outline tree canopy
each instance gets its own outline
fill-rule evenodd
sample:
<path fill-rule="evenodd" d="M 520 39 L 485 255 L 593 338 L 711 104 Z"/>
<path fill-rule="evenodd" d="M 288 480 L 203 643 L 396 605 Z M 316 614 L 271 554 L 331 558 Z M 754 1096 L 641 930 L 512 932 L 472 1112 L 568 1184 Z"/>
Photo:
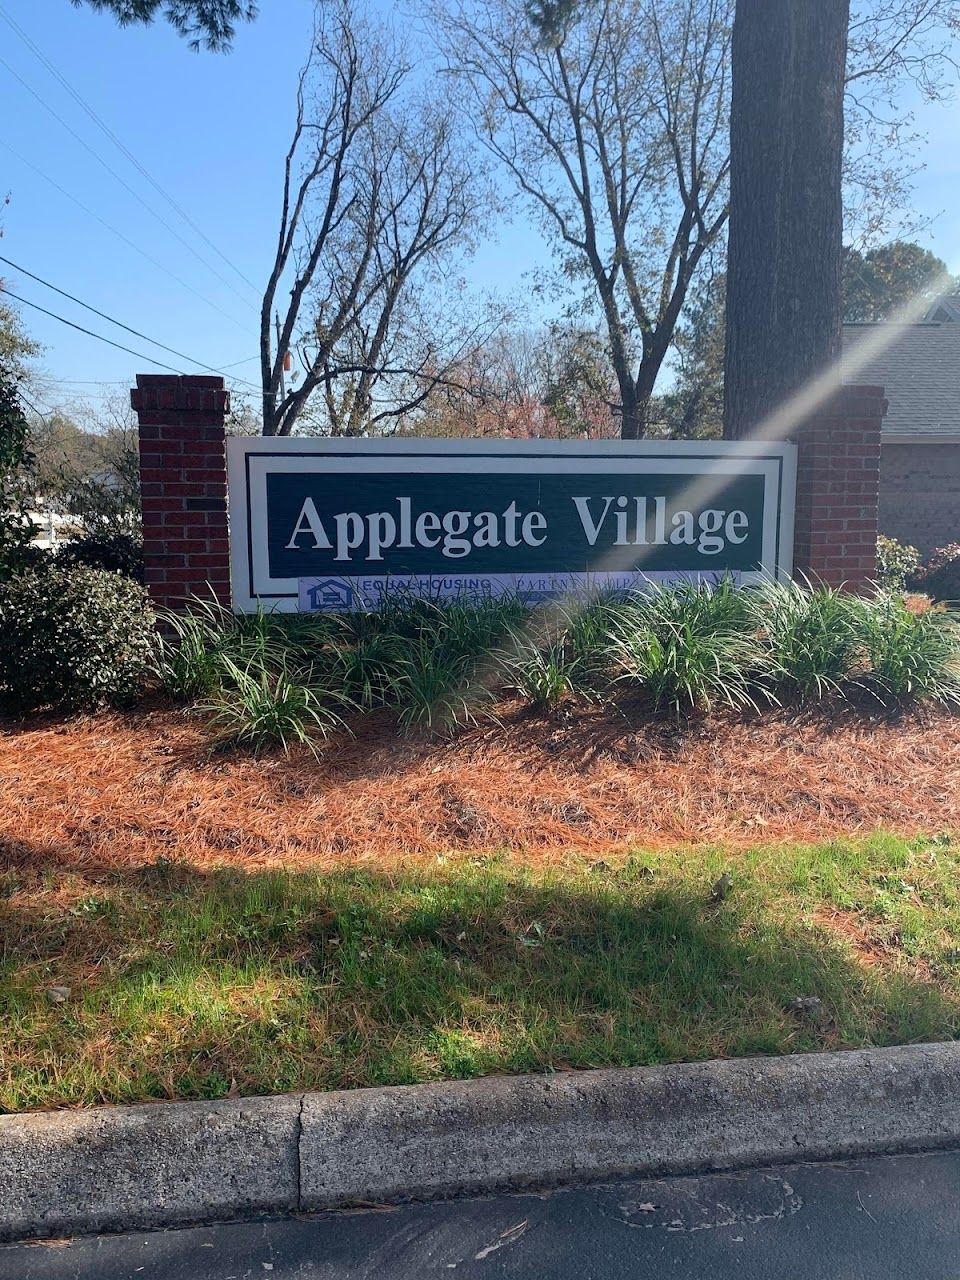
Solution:
<path fill-rule="evenodd" d="M 121 25 L 151 24 L 159 14 L 187 39 L 196 50 L 202 46 L 214 51 L 228 50 L 234 37 L 237 23 L 255 19 L 258 11 L 255 0 L 72 0 L 76 8 L 87 5 L 97 11 L 112 13 Z"/>
<path fill-rule="evenodd" d="M 910 301 L 925 299 L 932 303 L 937 296 L 956 287 L 956 282 L 948 280 L 946 264 L 930 251 L 912 242 L 897 240 L 862 252 L 852 247 L 845 250 L 843 265 L 844 322 L 874 322 L 889 318 Z"/>

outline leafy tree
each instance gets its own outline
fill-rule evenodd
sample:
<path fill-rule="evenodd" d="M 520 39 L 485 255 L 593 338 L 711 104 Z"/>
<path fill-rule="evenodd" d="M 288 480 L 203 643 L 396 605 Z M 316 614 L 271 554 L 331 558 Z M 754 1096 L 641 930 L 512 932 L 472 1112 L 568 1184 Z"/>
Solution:
<path fill-rule="evenodd" d="M 886 319 L 912 300 L 926 298 L 930 303 L 956 283 L 949 280 L 945 263 L 933 253 L 917 244 L 900 239 L 863 252 L 851 247 L 844 251 L 843 269 L 844 321 L 849 322 L 868 322 Z"/>
<path fill-rule="evenodd" d="M 32 472 L 32 484 L 37 503 L 73 518 L 86 536 L 107 537 L 117 534 L 140 535 L 139 454 L 137 432 L 128 403 L 122 396 L 105 400 L 96 410 L 82 411 L 76 416 L 58 409 L 33 423 L 32 440 L 35 462 Z"/>
<path fill-rule="evenodd" d="M 596 331 L 555 323 L 550 326 L 539 347 L 540 398 L 548 416 L 544 434 L 561 438 L 602 438 L 618 434 L 619 425 L 615 413 L 618 403 L 616 380 L 606 353 L 605 343 Z"/>
<path fill-rule="evenodd" d="M 416 415 L 400 424 L 401 433 L 433 437 L 606 438 L 618 435 L 616 384 L 599 333 L 559 321 L 542 331 L 505 328 L 472 350 L 463 365 L 454 368 L 450 379 L 434 388 Z"/>
<path fill-rule="evenodd" d="M 655 417 L 661 419 L 668 434 L 675 438 L 719 436 L 722 431 L 724 382 L 725 302 L 726 276 L 718 271 L 700 284 L 690 297 L 675 339 L 677 382 L 671 391 L 658 399 Z M 944 282 L 950 283 L 941 260 L 918 244 L 900 241 L 862 253 L 851 246 L 844 249 L 842 284 L 845 322 L 883 320 L 915 295 L 925 296 L 931 303 L 943 293 Z"/>
<path fill-rule="evenodd" d="M 541 218 L 557 258 L 556 289 L 569 299 L 568 314 L 576 314 L 577 302 L 605 325 L 607 356 L 616 371 L 624 437 L 644 435 L 657 376 L 665 365 L 698 271 L 719 267 L 728 214 L 730 74 L 734 0 L 430 0 L 450 70 L 461 78 L 465 108 L 483 142 Z M 889 105 L 910 81 L 927 101 L 946 98 L 957 66 L 952 42 L 960 21 L 959 0 L 855 0 L 848 24 L 845 3 L 833 34 L 846 115 L 843 194 L 848 240 L 874 241 L 908 194 L 917 141 L 904 112 Z M 797 44 L 805 31 L 837 13 L 832 0 L 793 0 Z M 757 263 L 756 296 L 776 295 L 777 245 L 765 234 L 768 252 L 750 249 Z M 793 181 L 786 165 L 783 189 L 794 188 L 791 200 L 805 200 L 804 186 Z M 781 0 L 757 4 L 780 26 Z M 770 120 L 757 121 L 758 148 L 771 137 Z M 815 140 L 805 135 L 800 142 L 812 151 Z M 777 209 L 766 208 L 767 230 Z M 806 98 L 815 115 L 816 92 Z"/>
<path fill-rule="evenodd" d="M 0 278 L 0 363 L 9 371 L 16 373 L 25 372 L 25 361 L 39 353 L 40 346 L 30 338 L 23 328 L 18 313 L 2 300 L 3 282 Z"/>
<path fill-rule="evenodd" d="M 714 438 L 722 435 L 723 420 L 726 275 L 715 271 L 688 301 L 683 320 L 677 331 L 674 346 L 677 359 L 677 379 L 674 388 L 659 400 L 658 413 L 667 435 L 673 438 Z"/>
<path fill-rule="evenodd" d="M 0 363 L 0 581 L 6 580 L 28 564 L 30 558 L 29 547 L 34 531 L 29 512 L 29 486 L 26 482 L 26 475 L 33 461 L 29 445 L 29 427 L 20 399 L 18 386 L 20 375 L 6 363 Z"/>
<path fill-rule="evenodd" d="M 29 560 L 29 547 L 34 531 L 29 515 L 30 471 L 33 463 L 29 427 L 20 389 L 27 372 L 26 360 L 38 353 L 40 347 L 29 338 L 22 326 L 18 313 L 0 297 L 0 581 L 26 566 Z M 0 279 L 0 296 L 4 289 Z"/>
<path fill-rule="evenodd" d="M 72 0 L 76 8 L 86 4 L 98 12 L 111 12 L 121 25 L 151 24 L 160 13 L 182 35 L 188 38 L 194 50 L 202 46 L 214 51 L 229 50 L 237 22 L 253 20 L 257 15 L 257 4 L 252 0 Z"/>

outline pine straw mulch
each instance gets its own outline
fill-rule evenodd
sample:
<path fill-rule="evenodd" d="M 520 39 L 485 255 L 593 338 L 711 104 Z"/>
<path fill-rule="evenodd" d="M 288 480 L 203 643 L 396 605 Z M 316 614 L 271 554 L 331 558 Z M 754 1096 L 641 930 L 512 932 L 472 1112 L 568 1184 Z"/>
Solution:
<path fill-rule="evenodd" d="M 889 715 L 844 706 L 831 712 L 771 713 L 749 717 L 713 717 L 681 725 L 630 720 L 617 711 L 585 710 L 563 718 L 534 718 L 507 707 L 502 725 L 466 732 L 453 740 L 405 740 L 384 717 L 369 717 L 355 736 L 330 742 L 319 764 L 306 752 L 255 759 L 238 753 L 212 755 L 200 724 L 172 710 L 0 724 L 0 852 L 7 863 L 35 860 L 81 869 L 118 868 L 169 859 L 255 867 L 347 864 L 503 848 L 540 859 L 572 850 L 598 854 L 622 846 L 661 847 L 700 841 L 736 847 L 786 841 L 812 841 L 886 828 L 899 834 L 960 830 L 960 716 L 939 709 Z"/>

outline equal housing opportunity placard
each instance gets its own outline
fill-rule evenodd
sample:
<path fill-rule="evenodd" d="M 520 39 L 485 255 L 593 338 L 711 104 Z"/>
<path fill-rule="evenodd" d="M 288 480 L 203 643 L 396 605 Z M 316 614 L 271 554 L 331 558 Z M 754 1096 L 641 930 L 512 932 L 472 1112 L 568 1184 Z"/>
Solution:
<path fill-rule="evenodd" d="M 389 591 L 404 590 L 444 597 L 522 592 L 532 603 L 572 593 L 641 588 L 646 581 L 732 577 L 744 583 L 789 575 L 792 565 L 796 453 L 794 445 L 744 442 L 323 439 L 293 437 L 228 440 L 228 474 L 234 607 L 293 611 L 375 609 Z"/>

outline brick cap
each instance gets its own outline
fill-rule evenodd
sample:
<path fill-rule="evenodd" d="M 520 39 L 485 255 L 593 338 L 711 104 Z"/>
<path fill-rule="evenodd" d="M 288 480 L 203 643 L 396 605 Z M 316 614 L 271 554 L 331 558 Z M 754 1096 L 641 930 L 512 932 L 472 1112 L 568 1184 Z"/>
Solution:
<path fill-rule="evenodd" d="M 131 404 L 135 411 L 147 413 L 168 412 L 180 415 L 193 413 L 226 415 L 230 407 L 230 396 L 220 375 L 201 375 L 137 374 L 137 387 L 131 390 Z"/>

